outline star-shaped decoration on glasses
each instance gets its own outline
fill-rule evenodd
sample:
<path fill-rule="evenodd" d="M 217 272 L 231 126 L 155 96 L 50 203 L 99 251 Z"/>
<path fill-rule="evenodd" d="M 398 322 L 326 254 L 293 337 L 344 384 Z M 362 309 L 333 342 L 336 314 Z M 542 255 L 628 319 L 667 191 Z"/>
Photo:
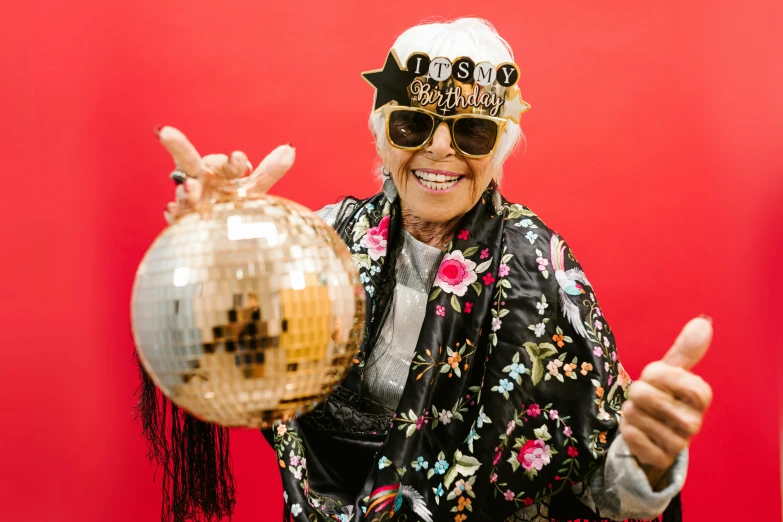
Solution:
<path fill-rule="evenodd" d="M 408 87 L 415 77 L 415 73 L 404 70 L 395 51 L 391 50 L 388 55 L 385 63 L 383 69 L 366 72 L 362 73 L 363 78 L 372 86 L 376 89 L 375 96 L 374 110 L 378 110 L 385 105 L 393 101 L 400 105 L 408 105 L 409 102 Z"/>
<path fill-rule="evenodd" d="M 515 86 L 510 88 L 511 92 L 508 94 L 503 106 L 503 115 L 502 117 L 510 119 L 519 125 L 521 114 L 530 109 L 530 104 L 522 100 L 519 88 Z"/>

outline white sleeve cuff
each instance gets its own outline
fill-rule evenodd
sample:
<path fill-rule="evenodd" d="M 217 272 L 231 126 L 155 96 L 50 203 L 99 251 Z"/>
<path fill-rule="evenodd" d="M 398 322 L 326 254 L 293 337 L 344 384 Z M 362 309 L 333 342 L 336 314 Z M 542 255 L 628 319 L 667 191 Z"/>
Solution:
<path fill-rule="evenodd" d="M 593 507 L 600 515 L 619 520 L 628 518 L 647 519 L 655 518 L 663 512 L 674 497 L 680 492 L 686 479 L 688 460 L 688 449 L 684 450 L 679 454 L 658 485 L 660 491 L 654 491 L 641 467 L 631 453 L 620 433 L 610 445 L 605 462 L 591 477 L 589 481 L 590 490 L 585 499 L 587 505 L 592 499 Z"/>

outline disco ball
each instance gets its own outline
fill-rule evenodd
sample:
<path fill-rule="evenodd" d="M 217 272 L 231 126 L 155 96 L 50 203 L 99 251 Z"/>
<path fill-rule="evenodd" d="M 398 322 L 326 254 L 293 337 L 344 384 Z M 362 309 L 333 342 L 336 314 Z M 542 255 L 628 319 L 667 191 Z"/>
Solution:
<path fill-rule="evenodd" d="M 279 197 L 263 196 L 257 199 L 242 199 L 212 204 L 166 228 L 147 251 L 136 273 L 131 302 L 132 327 L 138 353 L 145 368 L 160 390 L 173 402 L 201 420 L 229 427 L 268 428 L 276 421 L 309 411 L 341 381 L 359 347 L 364 323 L 364 292 L 347 246 L 334 231 L 307 208 Z"/>

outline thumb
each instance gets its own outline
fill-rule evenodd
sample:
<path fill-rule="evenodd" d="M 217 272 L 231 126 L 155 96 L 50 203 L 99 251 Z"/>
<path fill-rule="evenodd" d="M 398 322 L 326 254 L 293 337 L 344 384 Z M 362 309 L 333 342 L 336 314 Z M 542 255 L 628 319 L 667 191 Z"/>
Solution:
<path fill-rule="evenodd" d="M 701 360 L 706 353 L 712 340 L 713 332 L 711 319 L 704 316 L 690 320 L 685 326 L 675 341 L 673 345 L 665 355 L 662 360 L 666 364 L 682 368 L 688 370 Z"/>

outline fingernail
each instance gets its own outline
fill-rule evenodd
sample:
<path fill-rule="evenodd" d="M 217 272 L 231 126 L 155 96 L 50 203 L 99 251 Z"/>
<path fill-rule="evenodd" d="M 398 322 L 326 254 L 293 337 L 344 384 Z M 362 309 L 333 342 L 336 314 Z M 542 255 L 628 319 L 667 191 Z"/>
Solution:
<path fill-rule="evenodd" d="M 713 323 L 713 321 L 711 317 L 707 315 L 703 314 L 700 314 L 699 317 L 706 320 L 711 324 Z"/>
<path fill-rule="evenodd" d="M 161 131 L 163 127 L 163 125 L 156 125 L 154 128 L 154 132 L 156 137 L 159 139 L 159 136 Z"/>
<path fill-rule="evenodd" d="M 295 148 L 291 142 L 289 142 L 288 145 L 289 147 L 294 148 Z"/>

